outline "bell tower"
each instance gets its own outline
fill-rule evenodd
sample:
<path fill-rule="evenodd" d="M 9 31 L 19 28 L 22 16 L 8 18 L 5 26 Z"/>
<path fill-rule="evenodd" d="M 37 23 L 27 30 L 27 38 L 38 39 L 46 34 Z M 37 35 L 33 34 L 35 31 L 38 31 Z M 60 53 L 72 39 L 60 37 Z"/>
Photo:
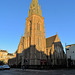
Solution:
<path fill-rule="evenodd" d="M 29 65 L 40 65 L 40 60 L 42 59 L 46 59 L 45 55 L 46 53 L 46 45 L 45 32 L 44 21 L 44 17 L 42 17 L 41 5 L 40 7 L 38 1 L 39 0 L 32 0 L 31 4 L 29 9 L 28 16 L 26 19 L 25 32 L 24 46 L 25 56 L 29 61 Z"/>

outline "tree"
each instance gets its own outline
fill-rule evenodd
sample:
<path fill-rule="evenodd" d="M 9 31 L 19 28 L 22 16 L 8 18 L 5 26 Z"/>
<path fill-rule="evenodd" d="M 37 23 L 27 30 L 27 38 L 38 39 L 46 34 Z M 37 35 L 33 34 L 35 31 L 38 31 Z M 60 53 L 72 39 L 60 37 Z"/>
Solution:
<path fill-rule="evenodd" d="M 0 60 L 0 65 L 4 65 L 5 63 L 3 59 L 1 62 Z"/>

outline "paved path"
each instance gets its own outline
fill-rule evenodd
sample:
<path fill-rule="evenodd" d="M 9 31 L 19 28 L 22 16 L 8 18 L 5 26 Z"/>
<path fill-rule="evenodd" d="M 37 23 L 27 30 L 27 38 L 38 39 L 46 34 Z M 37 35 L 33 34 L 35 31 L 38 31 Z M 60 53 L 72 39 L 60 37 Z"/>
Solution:
<path fill-rule="evenodd" d="M 75 70 L 24 70 L 16 69 L 12 69 L 10 70 L 6 70 L 0 71 L 0 75 L 75 75 Z"/>

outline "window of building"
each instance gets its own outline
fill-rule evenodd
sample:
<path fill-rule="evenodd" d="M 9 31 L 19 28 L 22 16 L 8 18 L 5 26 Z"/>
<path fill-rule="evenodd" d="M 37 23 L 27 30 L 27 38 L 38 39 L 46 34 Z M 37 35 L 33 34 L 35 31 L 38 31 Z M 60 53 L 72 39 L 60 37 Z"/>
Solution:
<path fill-rule="evenodd" d="M 6 58 L 6 57 L 7 56 L 3 57 Z"/>
<path fill-rule="evenodd" d="M 32 5 L 35 6 L 35 4 Z"/>
<path fill-rule="evenodd" d="M 3 56 L 0 57 L 3 58 Z"/>
<path fill-rule="evenodd" d="M 70 58 L 71 60 L 71 55 Z"/>
<path fill-rule="evenodd" d="M 32 30 L 32 22 L 30 20 L 30 30 Z"/>
<path fill-rule="evenodd" d="M 38 21 L 37 26 L 37 30 L 40 30 L 40 25 Z"/>
<path fill-rule="evenodd" d="M 38 39 L 38 47 L 39 45 L 39 37 Z"/>
<path fill-rule="evenodd" d="M 73 52 L 74 54 L 74 51 Z"/>
<path fill-rule="evenodd" d="M 70 50 L 68 48 L 65 50 Z"/>
<path fill-rule="evenodd" d="M 4 54 L 7 55 L 7 53 Z"/>
<path fill-rule="evenodd" d="M 59 47 L 57 47 L 58 52 L 59 54 Z"/>
<path fill-rule="evenodd" d="M 7 57 L 10 58 L 10 56 Z"/>
<path fill-rule="evenodd" d="M 55 49 L 56 51 L 56 46 Z"/>
<path fill-rule="evenodd" d="M 62 50 L 60 47 L 60 54 Z"/>

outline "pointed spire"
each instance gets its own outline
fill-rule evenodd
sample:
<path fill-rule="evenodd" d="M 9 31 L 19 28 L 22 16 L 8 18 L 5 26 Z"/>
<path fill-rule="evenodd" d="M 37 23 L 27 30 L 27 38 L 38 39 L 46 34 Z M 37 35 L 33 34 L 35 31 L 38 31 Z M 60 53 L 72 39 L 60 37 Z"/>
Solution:
<path fill-rule="evenodd" d="M 23 38 L 24 37 L 22 33 L 21 38 Z"/>
<path fill-rule="evenodd" d="M 42 16 L 41 6 L 40 8 L 38 1 L 39 0 L 32 0 L 31 4 L 29 9 L 28 16 L 30 16 L 34 13 L 38 15 Z"/>

